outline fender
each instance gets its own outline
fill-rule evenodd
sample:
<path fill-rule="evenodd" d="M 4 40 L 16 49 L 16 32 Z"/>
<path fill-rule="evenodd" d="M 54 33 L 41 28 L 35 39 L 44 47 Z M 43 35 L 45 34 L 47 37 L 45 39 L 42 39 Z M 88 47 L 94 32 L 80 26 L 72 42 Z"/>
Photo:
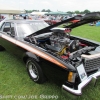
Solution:
<path fill-rule="evenodd" d="M 39 62 L 39 57 L 34 54 L 30 52 L 26 52 L 23 56 L 23 61 L 26 62 L 27 58 L 32 58 L 38 62 Z"/>

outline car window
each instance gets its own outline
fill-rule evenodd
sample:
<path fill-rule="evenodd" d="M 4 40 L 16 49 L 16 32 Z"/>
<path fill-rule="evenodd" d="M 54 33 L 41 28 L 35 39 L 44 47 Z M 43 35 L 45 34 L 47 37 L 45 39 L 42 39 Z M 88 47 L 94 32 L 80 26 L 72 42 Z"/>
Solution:
<path fill-rule="evenodd" d="M 24 38 L 25 37 L 31 34 L 36 32 L 37 31 L 42 29 L 48 26 L 50 26 L 45 22 L 41 22 L 43 21 L 39 22 L 33 22 L 21 24 L 17 24 L 17 28 L 19 36 Z"/>
<path fill-rule="evenodd" d="M 10 23 L 8 22 L 6 22 L 2 30 L 4 32 L 9 32 L 10 30 Z"/>
<path fill-rule="evenodd" d="M 4 32 L 10 36 L 13 37 L 15 36 L 14 23 L 6 22 L 1 26 L 1 31 Z"/>

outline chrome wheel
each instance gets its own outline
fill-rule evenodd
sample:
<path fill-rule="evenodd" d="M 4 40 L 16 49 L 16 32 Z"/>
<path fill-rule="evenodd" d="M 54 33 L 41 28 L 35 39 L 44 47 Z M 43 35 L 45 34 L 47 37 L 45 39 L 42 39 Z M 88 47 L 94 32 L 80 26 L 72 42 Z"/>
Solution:
<path fill-rule="evenodd" d="M 36 80 L 38 80 L 38 71 L 34 63 L 30 62 L 28 66 L 29 66 L 29 72 L 32 77 Z"/>
<path fill-rule="evenodd" d="M 37 62 L 30 58 L 29 58 L 26 63 L 27 70 L 30 77 L 33 81 L 40 84 L 44 82 L 45 81 L 45 77 L 42 70 L 40 66 Z"/>

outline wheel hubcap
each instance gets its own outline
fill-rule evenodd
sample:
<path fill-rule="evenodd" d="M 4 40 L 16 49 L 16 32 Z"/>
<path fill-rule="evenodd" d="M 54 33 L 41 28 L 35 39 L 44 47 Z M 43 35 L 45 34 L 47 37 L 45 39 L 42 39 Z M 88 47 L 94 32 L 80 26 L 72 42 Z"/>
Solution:
<path fill-rule="evenodd" d="M 38 72 L 36 66 L 32 63 L 30 61 L 29 66 L 29 72 L 31 76 L 35 79 L 38 77 Z"/>

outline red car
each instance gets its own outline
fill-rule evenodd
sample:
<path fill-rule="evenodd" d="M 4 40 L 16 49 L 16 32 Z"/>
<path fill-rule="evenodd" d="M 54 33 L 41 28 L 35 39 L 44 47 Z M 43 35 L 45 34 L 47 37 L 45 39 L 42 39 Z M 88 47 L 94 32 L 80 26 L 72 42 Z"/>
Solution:
<path fill-rule="evenodd" d="M 55 24 L 62 21 L 59 19 L 48 19 L 43 21 L 47 22 L 50 26 L 51 25 Z"/>

